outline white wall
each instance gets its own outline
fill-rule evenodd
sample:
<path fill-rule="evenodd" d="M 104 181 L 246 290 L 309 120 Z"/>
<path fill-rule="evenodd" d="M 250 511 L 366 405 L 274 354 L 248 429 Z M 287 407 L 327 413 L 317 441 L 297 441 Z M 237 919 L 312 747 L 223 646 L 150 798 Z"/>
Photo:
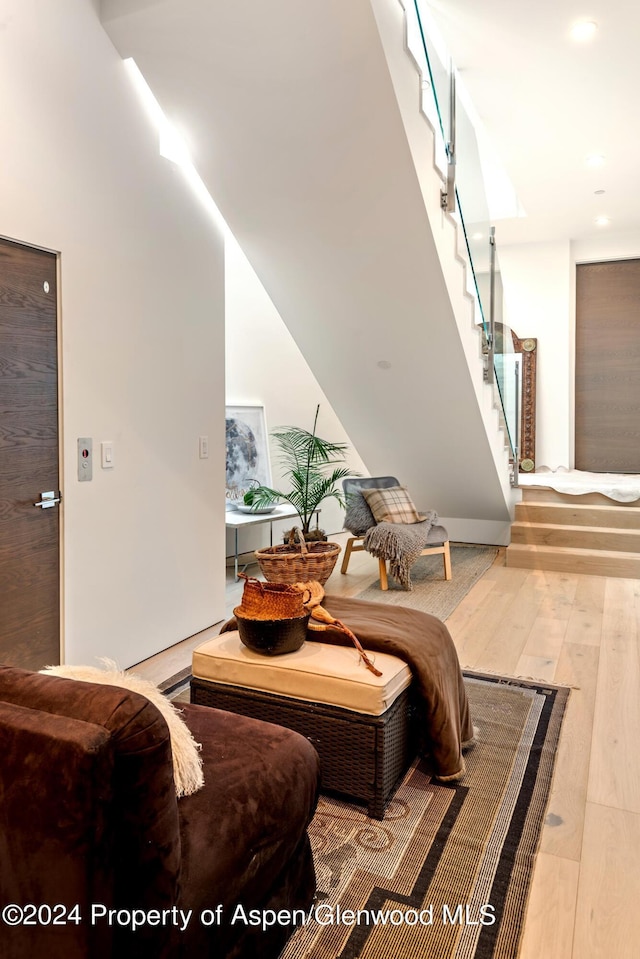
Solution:
<path fill-rule="evenodd" d="M 571 245 L 572 263 L 596 262 L 640 257 L 640 235 L 638 231 L 622 233 L 613 233 L 604 227 L 597 237 L 585 240 L 573 241 Z"/>
<path fill-rule="evenodd" d="M 538 337 L 537 420 L 536 465 L 554 469 L 559 466 L 574 467 L 575 309 L 575 276 L 577 263 L 594 262 L 640 257 L 640 232 L 614 233 L 604 230 L 599 235 L 579 241 L 499 246 L 499 257 L 504 290 L 505 320 L 520 337 Z"/>
<path fill-rule="evenodd" d="M 522 338 L 533 337 L 538 339 L 537 380 L 536 467 L 546 466 L 553 469 L 573 464 L 573 300 L 573 269 L 570 245 L 568 241 L 543 244 L 527 244 L 498 247 L 504 295 L 504 321 Z"/>
<path fill-rule="evenodd" d="M 226 365 L 227 403 L 264 406 L 269 432 L 276 426 L 293 425 L 311 430 L 317 404 L 320 404 L 318 434 L 331 441 L 348 443 L 351 447 L 347 464 L 354 473 L 369 474 L 300 351 L 246 257 L 233 238 L 228 238 L 226 245 L 225 272 L 226 288 Z M 329 535 L 343 529 L 344 512 L 335 500 L 325 500 L 321 507 L 320 524 Z M 267 545 L 268 527 L 262 526 L 258 529 L 246 530 L 239 533 L 239 550 L 243 552 Z M 278 468 L 277 449 L 270 443 L 270 452 L 274 486 L 281 489 L 281 473 Z M 274 543 L 279 542 L 275 533 L 291 526 L 291 520 L 274 524 Z M 227 556 L 233 553 L 232 533 L 227 536 Z"/>
<path fill-rule="evenodd" d="M 223 240 L 190 192 L 179 170 L 157 155 L 157 138 L 138 102 L 119 57 L 98 20 L 94 0 L 4 0 L 0 5 L 0 83 L 6 92 L 0 112 L 2 175 L 0 182 L 0 234 L 60 252 L 62 371 L 64 595 L 66 661 L 91 662 L 95 656 L 111 656 L 126 667 L 222 618 L 224 611 L 224 385 Z M 115 469 L 107 473 L 95 462 L 93 482 L 79 485 L 76 476 L 76 437 L 114 441 Z M 210 459 L 198 460 L 198 435 L 210 436 Z"/>

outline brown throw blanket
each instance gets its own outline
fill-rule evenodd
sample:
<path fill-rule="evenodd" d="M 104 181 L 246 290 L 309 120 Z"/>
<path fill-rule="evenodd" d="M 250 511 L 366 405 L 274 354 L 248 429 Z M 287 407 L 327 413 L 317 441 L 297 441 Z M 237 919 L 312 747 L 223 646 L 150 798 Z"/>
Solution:
<path fill-rule="evenodd" d="M 429 511 L 421 522 L 409 524 L 382 522 L 369 529 L 363 541 L 364 548 L 375 557 L 389 562 L 391 575 L 407 590 L 412 590 L 410 568 L 419 557 L 426 546 L 429 532 L 437 520 L 437 514 L 433 511 Z"/>
<path fill-rule="evenodd" d="M 461 779 L 465 769 L 462 748 L 475 740 L 465 689 L 456 650 L 446 626 L 434 616 L 414 609 L 327 595 L 321 604 L 334 617 L 344 622 L 357 636 L 366 650 L 389 653 L 403 659 L 411 668 L 419 697 L 420 715 L 419 719 L 424 751 L 432 757 L 437 777 L 443 780 Z M 308 640 L 347 646 L 352 643 L 342 632 L 330 628 L 319 633 L 308 632 Z M 236 620 L 226 622 L 220 632 L 236 629 Z"/>

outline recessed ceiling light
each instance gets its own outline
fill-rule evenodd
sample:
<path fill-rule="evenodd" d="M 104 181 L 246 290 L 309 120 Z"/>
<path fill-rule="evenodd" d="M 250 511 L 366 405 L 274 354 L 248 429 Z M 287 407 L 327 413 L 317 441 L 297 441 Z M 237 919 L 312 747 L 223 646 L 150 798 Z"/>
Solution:
<path fill-rule="evenodd" d="M 473 240 L 482 240 L 483 238 L 483 234 L 479 232 L 475 233 L 471 236 L 472 241 Z"/>
<path fill-rule="evenodd" d="M 597 31 L 598 27 L 597 23 L 594 21 L 584 21 L 574 25 L 571 29 L 571 37 L 575 40 L 580 42 L 592 39 Z"/>
<path fill-rule="evenodd" d="M 596 217 L 594 221 L 596 225 L 603 227 L 609 225 L 611 221 L 610 218 L 604 215 Z"/>
<path fill-rule="evenodd" d="M 593 168 L 602 166 L 605 162 L 605 155 L 595 154 L 587 156 L 585 161 L 588 166 Z"/>

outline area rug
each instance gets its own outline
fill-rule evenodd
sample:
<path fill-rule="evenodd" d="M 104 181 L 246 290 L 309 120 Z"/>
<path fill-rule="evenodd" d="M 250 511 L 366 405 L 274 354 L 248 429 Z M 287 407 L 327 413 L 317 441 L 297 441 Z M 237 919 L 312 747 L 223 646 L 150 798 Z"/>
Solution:
<path fill-rule="evenodd" d="M 189 702 L 190 692 L 190 685 L 192 672 L 190 665 L 161 683 L 158 688 L 172 701 L 176 701 Z"/>
<path fill-rule="evenodd" d="M 450 549 L 452 566 L 452 580 L 443 580 L 443 561 L 441 555 L 428 555 L 419 558 L 411 568 L 412 590 L 405 590 L 389 575 L 389 590 L 381 591 L 379 579 L 357 595 L 358 599 L 374 602 L 380 602 L 411 607 L 431 614 L 444 621 L 453 611 L 476 582 L 493 563 L 499 550 L 494 546 L 452 545 Z"/>
<path fill-rule="evenodd" d="M 475 674 L 464 674 L 474 722 L 480 728 L 480 741 L 466 756 L 467 772 L 462 782 L 443 785 L 432 781 L 427 761 L 418 761 L 410 768 L 381 822 L 367 818 L 365 808 L 323 795 L 310 829 L 319 889 L 314 907 L 286 946 L 282 959 L 517 959 L 531 878 L 549 794 L 557 744 L 569 690 Z"/>

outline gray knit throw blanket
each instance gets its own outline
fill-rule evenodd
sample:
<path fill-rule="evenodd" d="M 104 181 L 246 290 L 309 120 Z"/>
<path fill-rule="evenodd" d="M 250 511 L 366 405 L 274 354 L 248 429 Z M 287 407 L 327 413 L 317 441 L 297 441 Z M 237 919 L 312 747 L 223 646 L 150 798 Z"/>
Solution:
<path fill-rule="evenodd" d="M 369 529 L 365 536 L 363 543 L 365 549 L 374 556 L 389 562 L 389 572 L 406 590 L 413 590 L 410 574 L 410 568 L 419 557 L 427 544 L 427 538 L 432 526 L 439 520 L 435 511 L 428 511 L 423 522 L 411 524 L 398 524 L 382 522 Z"/>

